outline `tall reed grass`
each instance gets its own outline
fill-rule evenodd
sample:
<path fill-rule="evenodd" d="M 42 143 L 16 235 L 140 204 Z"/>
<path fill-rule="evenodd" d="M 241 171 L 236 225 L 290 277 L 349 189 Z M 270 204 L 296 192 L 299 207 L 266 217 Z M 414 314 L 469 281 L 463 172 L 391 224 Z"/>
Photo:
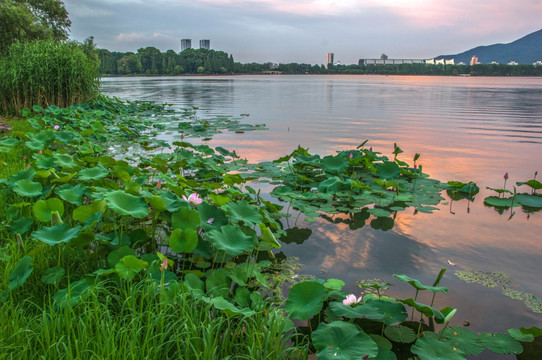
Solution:
<path fill-rule="evenodd" d="M 51 41 L 38 41 L 30 43 L 15 43 L 10 46 L 4 57 L 0 58 L 0 113 L 20 113 L 23 108 L 30 107 L 34 105 L 46 106 L 53 105 L 65 107 L 77 102 L 83 102 L 91 99 L 98 94 L 98 73 L 97 64 L 88 57 L 77 43 L 73 42 L 58 43 Z"/>
<path fill-rule="evenodd" d="M 181 291 L 173 302 L 165 302 L 161 298 L 156 284 L 147 282 L 120 287 L 106 284 L 94 286 L 84 301 L 74 307 L 68 306 L 61 308 L 50 307 L 44 311 L 40 306 L 27 302 L 18 304 L 11 301 L 0 303 L 0 320 L 3 330 L 0 334 L 0 359 L 82 359 L 196 359 L 306 359 L 306 349 L 287 346 L 288 335 L 283 334 L 285 323 L 282 317 L 275 318 L 267 326 L 269 318 L 263 312 L 247 317 L 228 317 L 205 302 Z"/>

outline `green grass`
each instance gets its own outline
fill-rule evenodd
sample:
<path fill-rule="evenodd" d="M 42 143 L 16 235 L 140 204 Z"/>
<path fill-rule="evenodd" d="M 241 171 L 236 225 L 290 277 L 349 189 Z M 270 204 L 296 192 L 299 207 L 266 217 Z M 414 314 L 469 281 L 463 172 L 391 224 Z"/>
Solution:
<path fill-rule="evenodd" d="M 267 325 L 269 316 L 263 312 L 247 317 L 228 317 L 208 304 L 182 291 L 177 293 L 173 302 L 167 302 L 161 299 L 158 285 L 145 282 L 121 287 L 112 283 L 103 283 L 92 288 L 81 303 L 73 307 L 54 308 L 49 306 L 44 310 L 39 306 L 27 301 L 19 304 L 9 300 L 0 305 L 0 321 L 2 328 L 0 335 L 0 359 L 188 359 L 306 359 L 306 349 L 287 346 L 288 337 L 282 334 L 285 324 L 281 317 Z"/>

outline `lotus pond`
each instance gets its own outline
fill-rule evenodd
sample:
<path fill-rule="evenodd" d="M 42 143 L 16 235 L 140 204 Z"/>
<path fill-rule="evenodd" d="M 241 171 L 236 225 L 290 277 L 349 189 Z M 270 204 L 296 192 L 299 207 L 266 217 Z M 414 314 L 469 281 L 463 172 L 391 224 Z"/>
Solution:
<path fill-rule="evenodd" d="M 322 221 L 344 224 L 354 230 L 368 223 L 379 232 L 391 228 L 398 213 L 409 211 L 430 215 L 447 195 L 455 201 L 472 199 L 481 189 L 473 182 L 450 181 L 445 183 L 427 176 L 417 154 L 409 161 L 402 160 L 403 151 L 396 143 L 389 157 L 361 142 L 355 147 L 326 156 L 314 155 L 302 146 L 273 161 L 252 164 L 238 157 L 234 150 L 188 142 L 191 138 L 207 139 L 220 132 L 240 133 L 252 130 L 262 131 L 266 127 L 230 117 L 202 119 L 195 108 L 180 111 L 148 102 L 125 103 L 103 97 L 95 102 L 62 109 L 56 107 L 28 109 L 23 113 L 34 132 L 14 132 L 0 141 L 0 152 L 7 153 L 23 148 L 25 168 L 1 180 L 3 245 L 0 259 L 6 266 L 3 275 L 2 302 L 18 301 L 39 288 L 48 296 L 31 300 L 54 311 L 78 307 L 105 282 L 126 289 L 138 283 L 159 296 L 159 303 L 185 308 L 188 301 L 206 304 L 210 312 L 238 322 L 257 317 L 268 318 L 267 327 L 278 329 L 271 344 L 279 344 L 267 353 L 248 356 L 245 349 L 232 350 L 234 356 L 253 358 L 304 358 L 307 351 L 318 353 L 318 358 L 368 359 L 463 359 L 472 354 L 529 354 L 539 343 L 542 330 L 531 326 L 511 328 L 504 332 L 472 332 L 456 316 L 461 310 L 447 298 L 448 288 L 442 282 L 447 271 L 443 267 L 428 284 L 402 273 L 392 275 L 395 282 L 411 288 L 407 296 L 398 296 L 389 291 L 390 283 L 379 280 L 360 280 L 357 295 L 340 278 L 305 276 L 297 263 L 280 252 L 282 245 L 304 241 L 308 234 L 304 223 Z M 542 208 L 537 191 L 541 184 L 533 177 L 513 190 L 505 184 L 492 190 L 497 194 L 486 198 L 486 203 L 502 213 L 521 209 L 534 212 Z M 466 272 L 459 275 L 468 280 L 486 279 L 526 299 L 536 311 L 539 299 L 508 284 L 502 276 Z M 174 127 L 179 131 L 178 139 L 171 144 L 156 137 Z M 184 356 L 198 358 L 198 349 Z M 297 351 L 286 350 L 291 344 L 298 346 Z"/>

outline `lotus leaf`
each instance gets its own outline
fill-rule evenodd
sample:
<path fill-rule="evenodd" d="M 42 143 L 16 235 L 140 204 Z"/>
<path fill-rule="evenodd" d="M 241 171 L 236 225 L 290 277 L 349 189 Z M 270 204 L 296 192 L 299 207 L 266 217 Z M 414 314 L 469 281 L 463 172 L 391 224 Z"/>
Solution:
<path fill-rule="evenodd" d="M 520 204 L 527 207 L 538 208 L 542 208 L 542 196 L 532 195 L 522 194 L 518 194 L 516 197 L 516 201 Z"/>
<path fill-rule="evenodd" d="M 387 180 L 392 180 L 396 179 L 400 176 L 401 172 L 400 168 L 395 162 L 385 161 L 386 162 L 374 164 L 379 178 Z"/>
<path fill-rule="evenodd" d="M 78 167 L 79 166 L 75 159 L 71 155 L 67 154 L 63 154 L 57 153 L 52 156 L 54 157 L 56 165 L 64 169 L 73 169 Z"/>
<path fill-rule="evenodd" d="M 415 344 L 411 348 L 411 352 L 419 356 L 421 360 L 465 360 L 466 358 L 465 354 L 460 350 L 454 347 L 452 343 L 448 342 L 440 341 L 437 339 L 430 337 L 424 337 L 418 339 Z"/>
<path fill-rule="evenodd" d="M 80 280 L 70 284 L 68 288 L 57 291 L 53 297 L 56 306 L 64 307 L 65 306 L 73 306 L 78 303 L 83 296 L 87 293 L 90 288 L 90 286 L 88 282 L 84 280 Z"/>
<path fill-rule="evenodd" d="M 187 273 L 184 279 L 184 284 L 193 294 L 202 295 L 204 294 L 205 284 L 204 282 L 195 275 L 190 273 Z"/>
<path fill-rule="evenodd" d="M 216 297 L 220 296 L 223 297 L 229 297 L 230 289 L 230 280 L 227 273 L 224 269 L 216 269 L 208 276 L 205 282 L 207 294 L 212 295 Z"/>
<path fill-rule="evenodd" d="M 32 257 L 28 256 L 23 256 L 25 257 L 21 258 L 15 267 L 9 275 L 9 279 L 8 290 L 11 291 L 16 289 L 23 285 L 32 272 L 33 272 L 34 268 L 30 265 L 32 261 Z"/>
<path fill-rule="evenodd" d="M 145 218 L 148 214 L 148 207 L 146 203 L 142 197 L 138 197 L 124 192 L 119 190 L 105 194 L 104 198 L 106 201 L 109 208 L 110 208 L 118 214 L 122 216 L 132 216 L 135 218 Z"/>
<path fill-rule="evenodd" d="M 33 207 L 33 211 L 34 215 L 39 221 L 44 222 L 50 222 L 52 218 L 52 214 L 55 210 L 61 217 L 64 212 L 64 206 L 61 200 L 57 198 L 50 198 L 46 200 L 40 200 L 35 203 Z"/>
<path fill-rule="evenodd" d="M 96 201 L 89 205 L 81 206 L 75 209 L 74 210 L 72 216 L 74 220 L 81 222 L 86 222 L 90 217 L 99 213 L 103 213 L 106 208 L 106 200 L 99 200 L 101 201 Z"/>
<path fill-rule="evenodd" d="M 35 182 L 29 179 L 24 179 L 16 182 L 13 187 L 13 191 L 19 195 L 25 197 L 25 196 L 32 197 L 36 197 L 42 195 L 43 188 L 41 183 Z"/>
<path fill-rule="evenodd" d="M 475 355 L 481 353 L 485 348 L 485 347 L 480 340 L 478 335 L 467 329 L 460 327 L 449 327 L 442 330 L 442 338 L 447 340 L 451 343 L 456 347 L 468 355 Z"/>
<path fill-rule="evenodd" d="M 369 335 L 377 345 L 379 349 L 379 355 L 382 350 L 391 350 L 393 347 L 392 343 L 386 338 L 382 336 L 374 334 L 369 334 Z"/>
<path fill-rule="evenodd" d="M 7 183 L 10 187 L 12 187 L 20 180 L 25 180 L 23 179 L 32 180 L 34 177 L 36 172 L 33 168 L 29 168 L 19 172 L 16 174 L 12 175 L 8 178 Z"/>
<path fill-rule="evenodd" d="M 377 309 L 382 316 L 382 320 L 378 320 L 388 325 L 403 322 L 407 317 L 407 313 L 405 308 L 402 304 L 390 301 L 382 300 L 368 300 L 365 305 Z"/>
<path fill-rule="evenodd" d="M 321 165 L 323 170 L 328 173 L 333 174 L 340 174 L 347 170 L 349 166 L 348 158 L 345 156 L 325 156 L 321 161 Z"/>
<path fill-rule="evenodd" d="M 329 279 L 323 284 L 327 289 L 334 290 L 342 290 L 345 284 L 344 281 L 343 281 L 339 279 Z"/>
<path fill-rule="evenodd" d="M 216 308 L 223 311 L 226 315 L 231 316 L 241 315 L 248 316 L 252 315 L 256 312 L 247 308 L 243 308 L 241 309 L 237 307 L 222 297 L 219 296 L 212 299 L 212 303 L 214 306 Z"/>
<path fill-rule="evenodd" d="M 196 248 L 198 241 L 198 237 L 197 233 L 194 229 L 188 228 L 175 228 L 169 238 L 169 246 L 174 252 L 179 253 L 190 253 Z"/>
<path fill-rule="evenodd" d="M 353 324 L 340 321 L 336 321 L 329 324 L 321 323 L 311 336 L 314 346 L 318 352 L 318 359 L 331 359 L 354 360 L 358 360 L 367 355 L 370 357 L 376 357 L 378 353 L 378 348 L 376 344 L 369 335 L 360 330 Z"/>
<path fill-rule="evenodd" d="M 80 206 L 82 203 L 82 196 L 86 193 L 87 187 L 81 184 L 77 184 L 76 186 L 65 185 L 61 187 L 55 189 L 55 193 L 59 195 L 63 200 L 75 205 Z"/>
<path fill-rule="evenodd" d="M 495 196 L 489 196 L 491 197 L 486 197 L 484 200 L 484 204 L 489 206 L 502 207 L 508 208 L 514 205 L 519 206 L 519 203 L 515 202 L 516 201 L 512 197 L 506 198 L 502 198 Z"/>
<path fill-rule="evenodd" d="M 45 284 L 55 285 L 61 280 L 65 273 L 65 269 L 59 266 L 55 266 L 46 270 L 41 278 L 42 282 L 47 283 Z"/>
<path fill-rule="evenodd" d="M 83 181 L 88 181 L 97 180 L 105 177 L 109 175 L 109 170 L 103 167 L 99 166 L 96 167 L 83 169 L 78 172 L 78 178 Z"/>
<path fill-rule="evenodd" d="M 526 182 L 518 182 L 516 183 L 518 186 L 527 185 L 533 189 L 537 190 L 542 189 L 542 184 L 540 181 L 533 179 L 530 180 Z"/>
<path fill-rule="evenodd" d="M 285 306 L 285 310 L 291 318 L 305 320 L 318 313 L 322 310 L 324 297 L 327 290 L 322 284 L 312 281 L 305 281 L 294 285 L 290 290 Z"/>
<path fill-rule="evenodd" d="M 490 350 L 496 353 L 503 354 L 520 354 L 523 350 L 521 343 L 507 334 L 498 333 L 494 334 L 486 333 L 480 334 L 480 340 L 485 347 Z"/>
<path fill-rule="evenodd" d="M 446 316 L 440 311 L 428 305 L 423 304 L 415 301 L 411 298 L 407 299 L 398 299 L 396 300 L 402 303 L 414 307 L 418 311 L 427 317 L 430 318 L 434 316 L 436 323 L 441 324 L 445 322 Z M 449 309 L 448 307 L 444 309 Z"/>
<path fill-rule="evenodd" d="M 276 239 L 274 235 L 268 227 L 263 224 L 259 225 L 261 232 L 261 239 L 265 242 L 269 244 L 273 247 L 276 248 L 280 248 L 281 246 Z"/>
<path fill-rule="evenodd" d="M 33 223 L 33 219 L 29 218 L 23 216 L 15 221 L 13 223 L 11 227 L 11 232 L 14 234 L 23 234 L 30 230 Z"/>
<path fill-rule="evenodd" d="M 47 244 L 53 246 L 62 242 L 68 243 L 74 238 L 78 236 L 82 226 L 78 226 L 71 228 L 66 223 L 60 223 L 62 224 L 57 224 L 50 227 L 43 227 L 38 230 L 32 232 L 31 236 L 33 240 L 38 240 Z"/>
<path fill-rule="evenodd" d="M 395 342 L 408 343 L 414 342 L 417 337 L 415 332 L 410 328 L 406 326 L 400 325 L 394 326 L 387 326 L 384 331 L 384 334 L 391 340 Z"/>
<path fill-rule="evenodd" d="M 120 278 L 127 280 L 131 280 L 149 264 L 133 255 L 126 255 L 118 261 L 118 262 L 115 266 L 115 270 L 116 270 Z"/>
<path fill-rule="evenodd" d="M 242 201 L 229 202 L 222 207 L 228 214 L 231 220 L 235 222 L 243 221 L 247 226 L 253 226 L 262 223 L 263 218 L 259 211 L 257 207 L 250 204 L 245 200 L 240 200 Z"/>
<path fill-rule="evenodd" d="M 136 252 L 134 250 L 127 246 L 123 246 L 113 251 L 108 254 L 107 259 L 109 266 L 113 268 L 121 259 L 128 255 L 136 256 Z"/>
<path fill-rule="evenodd" d="M 174 229 L 186 229 L 184 228 L 197 229 L 200 225 L 201 219 L 198 211 L 189 207 L 183 206 L 176 212 L 172 216 L 172 225 Z"/>
<path fill-rule="evenodd" d="M 255 243 L 252 236 L 245 235 L 239 228 L 231 225 L 221 226 L 220 230 L 211 230 L 208 234 L 211 243 L 219 250 L 225 251 L 228 254 L 234 256 L 239 255 L 244 252 L 253 250 L 256 244 Z"/>
<path fill-rule="evenodd" d="M 394 274 L 393 276 L 400 280 L 400 281 L 407 282 L 411 285 L 417 290 L 427 290 L 433 293 L 444 292 L 442 293 L 447 293 L 448 289 L 447 287 L 429 286 L 423 285 L 419 280 L 411 278 L 408 276 L 404 274 L 398 275 Z"/>

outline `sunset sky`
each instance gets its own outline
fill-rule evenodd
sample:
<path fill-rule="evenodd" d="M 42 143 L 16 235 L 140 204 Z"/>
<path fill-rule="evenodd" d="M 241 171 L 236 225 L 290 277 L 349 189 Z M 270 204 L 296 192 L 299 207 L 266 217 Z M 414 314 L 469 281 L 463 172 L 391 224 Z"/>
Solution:
<path fill-rule="evenodd" d="M 476 46 L 510 42 L 542 28 L 542 0 L 457 0 L 451 1 L 429 0 L 162 0 L 64 0 L 72 21 L 71 38 L 80 42 L 92 34 L 98 47 L 116 51 L 136 51 L 140 47 L 154 46 L 163 51 L 170 49 L 180 52 L 180 38 L 192 38 L 192 47 L 199 48 L 199 39 L 211 39 L 211 49 L 224 51 L 234 56 L 235 62 L 292 62 L 316 64 L 325 64 L 327 51 L 335 53 L 335 60 L 347 64 L 357 63 L 359 58 L 378 58 L 383 52 L 391 58 L 432 58 L 439 55 L 459 53 Z"/>

